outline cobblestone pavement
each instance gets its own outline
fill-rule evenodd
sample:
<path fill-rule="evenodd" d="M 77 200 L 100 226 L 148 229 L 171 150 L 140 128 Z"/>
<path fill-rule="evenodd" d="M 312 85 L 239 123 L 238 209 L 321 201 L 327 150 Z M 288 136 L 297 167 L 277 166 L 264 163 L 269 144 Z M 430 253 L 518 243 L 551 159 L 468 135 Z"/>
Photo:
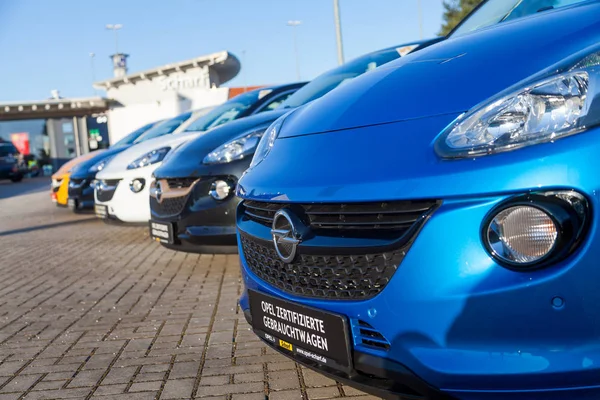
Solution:
<path fill-rule="evenodd" d="M 0 400 L 25 399 L 159 399 L 187 399 L 191 398 L 236 400 L 323 399 L 346 397 L 365 400 L 374 398 L 303 368 L 264 346 L 249 329 L 236 303 L 242 287 L 236 255 L 187 254 L 170 251 L 150 241 L 145 228 L 107 226 L 90 215 L 76 215 L 50 203 L 48 179 L 34 179 L 18 184 L 0 182 L 0 361 Z"/>

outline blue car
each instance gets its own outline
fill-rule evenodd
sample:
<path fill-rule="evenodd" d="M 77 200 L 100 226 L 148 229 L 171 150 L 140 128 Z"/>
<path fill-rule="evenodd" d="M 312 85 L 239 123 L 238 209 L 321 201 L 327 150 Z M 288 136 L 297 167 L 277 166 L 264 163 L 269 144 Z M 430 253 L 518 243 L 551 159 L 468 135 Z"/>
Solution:
<path fill-rule="evenodd" d="M 87 209 L 93 209 L 94 205 L 94 187 L 93 182 L 96 174 L 106 166 L 115 155 L 131 147 L 138 138 L 163 121 L 157 121 L 145 125 L 128 134 L 106 150 L 78 164 L 73 170 L 70 175 L 68 191 L 68 206 L 72 211 L 77 212 Z M 169 126 L 168 129 L 173 130 L 177 128 Z"/>
<path fill-rule="evenodd" d="M 597 228 L 600 217 L 600 119 L 600 1 L 502 1 L 513 4 L 511 14 L 530 4 L 530 15 L 497 18 L 506 22 L 474 31 L 459 29 L 448 39 L 361 76 L 319 99 L 280 118 L 263 135 L 250 167 L 238 184 L 237 193 L 243 200 L 237 210 L 238 243 L 245 289 L 239 302 L 246 318 L 263 341 L 286 356 L 339 381 L 383 397 L 421 399 L 600 399 L 600 240 Z"/>

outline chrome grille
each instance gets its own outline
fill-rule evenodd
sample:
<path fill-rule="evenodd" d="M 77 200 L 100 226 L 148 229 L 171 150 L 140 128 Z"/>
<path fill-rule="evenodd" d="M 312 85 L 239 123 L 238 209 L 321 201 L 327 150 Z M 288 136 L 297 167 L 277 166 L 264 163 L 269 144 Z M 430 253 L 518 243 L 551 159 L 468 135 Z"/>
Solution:
<path fill-rule="evenodd" d="M 247 218 L 267 226 L 271 226 L 275 213 L 280 209 L 287 207 L 299 210 L 299 215 L 304 215 L 307 223 L 314 230 L 376 230 L 399 231 L 407 230 L 424 215 L 436 207 L 438 201 L 425 200 L 423 201 L 405 201 L 372 203 L 302 204 L 287 204 L 250 201 L 244 201 L 244 214 Z"/>

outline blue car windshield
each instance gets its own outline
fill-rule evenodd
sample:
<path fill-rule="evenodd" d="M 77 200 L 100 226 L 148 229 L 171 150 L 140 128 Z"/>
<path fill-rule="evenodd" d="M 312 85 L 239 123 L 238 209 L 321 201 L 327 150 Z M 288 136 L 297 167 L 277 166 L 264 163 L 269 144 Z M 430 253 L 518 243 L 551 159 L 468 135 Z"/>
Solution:
<path fill-rule="evenodd" d="M 399 52 L 395 49 L 390 49 L 379 52 L 370 54 L 351 61 L 335 69 L 329 71 L 317 77 L 301 88 L 297 91 L 281 104 L 279 108 L 295 108 L 321 97 L 341 84 L 379 66 L 394 60 L 400 57 Z"/>
<path fill-rule="evenodd" d="M 112 147 L 120 147 L 132 144 L 136 139 L 155 125 L 156 125 L 156 121 L 152 123 L 148 124 L 132 132 L 114 144 Z"/>
<path fill-rule="evenodd" d="M 191 112 L 188 112 L 158 124 L 147 131 L 137 138 L 133 143 L 136 144 L 146 140 L 155 138 L 169 134 L 173 133 L 180 125 L 191 117 Z"/>
<path fill-rule="evenodd" d="M 264 89 L 262 90 L 255 90 L 245 93 L 239 95 L 219 106 L 218 106 L 189 125 L 186 129 L 186 131 L 205 131 L 233 120 L 237 118 L 240 114 L 249 108 L 266 95 L 272 91 L 268 89 Z"/>
<path fill-rule="evenodd" d="M 451 37 L 459 36 L 475 30 L 490 26 L 502 22 L 512 20 L 547 10 L 554 9 L 584 2 L 590 0 L 488 0 L 466 18 L 454 31 L 451 35 Z"/>

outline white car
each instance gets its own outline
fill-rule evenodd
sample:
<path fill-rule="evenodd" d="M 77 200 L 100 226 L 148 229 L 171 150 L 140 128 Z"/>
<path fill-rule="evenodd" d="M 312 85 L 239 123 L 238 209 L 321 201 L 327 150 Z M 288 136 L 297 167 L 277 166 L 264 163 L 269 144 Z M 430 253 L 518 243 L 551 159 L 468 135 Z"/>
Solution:
<path fill-rule="evenodd" d="M 149 190 L 153 172 L 159 167 L 167 154 L 173 149 L 186 142 L 203 134 L 203 132 L 188 132 L 184 133 L 168 135 L 148 140 L 132 147 L 116 156 L 110 162 L 101 172 L 96 175 L 95 196 L 95 211 L 97 216 L 104 219 L 114 220 L 131 223 L 145 223 L 150 219 Z"/>
<path fill-rule="evenodd" d="M 203 115 L 186 113 L 164 122 L 140 136 L 133 146 L 112 158 L 96 176 L 95 191 L 95 211 L 97 216 L 107 221 L 118 221 L 130 223 L 147 223 L 150 218 L 149 191 L 153 172 L 161 165 L 167 154 L 180 145 L 203 134 L 208 130 L 229 121 L 272 109 L 278 105 L 305 84 L 301 83 L 253 90 L 237 96 L 207 113 L 202 109 Z M 169 126 L 171 130 L 168 135 L 162 132 L 161 127 Z M 173 124 L 179 125 L 173 132 Z"/>
<path fill-rule="evenodd" d="M 105 164 L 102 170 L 96 174 L 96 178 L 94 194 L 96 215 L 100 218 L 132 223 L 148 221 L 150 213 L 148 199 L 148 190 L 153 171 L 161 165 L 164 158 L 170 150 L 187 141 L 202 134 L 204 132 L 185 132 L 187 127 L 202 116 L 206 114 L 207 110 L 203 109 L 198 111 L 186 113 L 166 121 L 151 129 L 137 139 L 132 147 L 116 155 Z"/>

